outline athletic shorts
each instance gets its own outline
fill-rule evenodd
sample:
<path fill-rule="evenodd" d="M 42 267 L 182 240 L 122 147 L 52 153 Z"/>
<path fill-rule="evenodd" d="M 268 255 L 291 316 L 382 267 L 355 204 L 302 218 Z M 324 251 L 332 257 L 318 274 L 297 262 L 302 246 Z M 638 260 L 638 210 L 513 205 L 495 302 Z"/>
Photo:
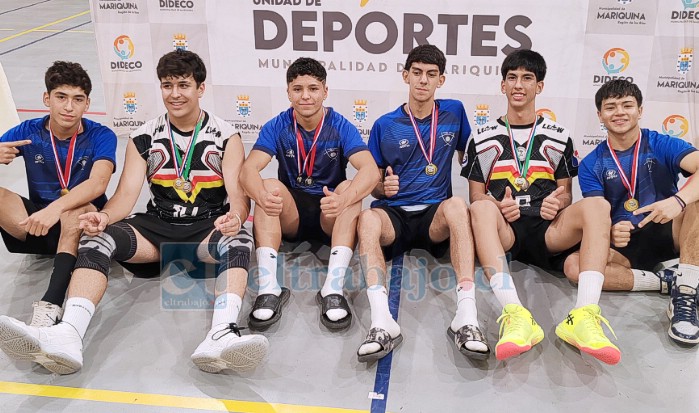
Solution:
<path fill-rule="evenodd" d="M 566 258 L 571 254 L 580 249 L 580 243 L 565 251 L 554 254 L 550 253 L 546 247 L 546 232 L 553 221 L 543 219 L 539 216 L 530 216 L 522 215 L 517 221 L 510 223 L 515 235 L 515 242 L 508 252 L 512 255 L 511 259 L 519 261 L 523 263 L 533 265 L 545 270 L 563 271 L 563 266 Z"/>
<path fill-rule="evenodd" d="M 47 255 L 54 255 L 56 254 L 61 231 L 61 226 L 60 221 L 53 225 L 49 230 L 46 236 L 34 236 L 27 233 L 25 242 L 15 238 L 0 227 L 0 232 L 8 252 L 17 253 Z M 26 198 L 20 196 L 28 216 L 42 209 L 37 207 L 33 202 Z"/>
<path fill-rule="evenodd" d="M 422 210 L 409 212 L 399 207 L 383 206 L 374 207 L 380 209 L 386 212 L 393 226 L 395 233 L 395 239 L 394 243 L 388 246 L 382 247 L 385 260 L 389 260 L 413 249 L 425 249 L 436 258 L 440 258 L 444 256 L 449 248 L 449 239 L 436 243 L 432 242 L 429 237 L 429 230 L 440 203 L 436 203 Z"/>
<path fill-rule="evenodd" d="M 283 236 L 284 240 L 290 242 L 297 242 L 309 240 L 315 240 L 327 245 L 331 245 L 331 236 L 325 233 L 322 228 L 320 221 L 321 212 L 320 203 L 323 196 L 310 194 L 302 190 L 294 188 L 288 188 L 294 200 L 299 216 L 299 225 L 296 235 L 292 237 L 288 236 Z"/>
<path fill-rule="evenodd" d="M 651 222 L 642 228 L 637 228 L 631 231 L 631 239 L 629 243 L 626 247 L 620 248 L 612 247 L 630 261 L 632 268 L 641 270 L 652 271 L 658 263 L 679 257 L 679 253 L 675 251 L 672 233 L 672 222 L 661 224 Z"/>
<path fill-rule="evenodd" d="M 214 223 L 217 217 L 208 218 L 198 221 L 180 224 L 170 223 L 153 214 L 143 213 L 137 213 L 121 221 L 131 226 L 134 230 L 159 249 L 161 253 L 161 261 L 152 263 L 137 263 L 119 262 L 122 266 L 136 275 L 143 278 L 159 276 L 161 271 L 161 263 L 164 265 L 174 260 L 182 260 L 193 263 L 198 263 L 199 261 L 196 255 L 196 248 L 215 228 Z M 163 244 L 167 244 L 164 248 Z"/>

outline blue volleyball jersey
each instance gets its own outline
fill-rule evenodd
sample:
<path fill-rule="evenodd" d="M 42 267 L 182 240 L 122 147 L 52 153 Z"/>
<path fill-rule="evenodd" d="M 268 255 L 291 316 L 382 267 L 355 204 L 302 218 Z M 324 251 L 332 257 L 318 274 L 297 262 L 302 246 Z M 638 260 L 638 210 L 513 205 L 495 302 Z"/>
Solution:
<path fill-rule="evenodd" d="M 646 129 L 642 129 L 641 147 L 639 149 L 638 172 L 635 197 L 643 207 L 672 196 L 678 191 L 679 174 L 683 172 L 680 167 L 681 160 L 696 149 L 686 141 Z M 611 203 L 612 223 L 628 220 L 635 226 L 643 219 L 643 215 L 636 216 L 625 210 L 623 205 L 629 198 L 628 192 L 622 181 L 619 171 L 610 152 L 606 141 L 604 141 L 582 160 L 579 170 L 579 181 L 583 197 L 602 196 Z M 625 151 L 614 151 L 626 176 L 630 181 L 635 145 Z"/>
<path fill-rule="evenodd" d="M 314 195 L 323 195 L 323 186 L 327 186 L 332 192 L 341 182 L 346 180 L 346 169 L 349 157 L 358 152 L 368 149 L 361 137 L 356 127 L 340 114 L 336 112 L 331 108 L 327 108 L 324 125 L 318 138 L 314 168 L 312 173 L 313 185 L 307 186 L 303 181 L 300 185 L 297 181 L 299 174 L 305 181 L 306 173 L 299 173 L 297 161 L 297 138 L 295 132 L 293 116 L 293 109 L 289 108 L 265 124 L 261 130 L 253 149 L 262 151 L 277 159 L 279 164 L 278 173 L 278 179 L 288 187 L 299 189 Z M 310 150 L 316 130 L 307 131 L 299 127 L 302 137 L 306 153 L 310 156 Z"/>
<path fill-rule="evenodd" d="M 25 121 L 8 131 L 0 137 L 0 142 L 8 142 L 26 140 L 32 140 L 31 144 L 18 147 L 20 156 L 24 158 L 27 178 L 29 198 L 38 208 L 43 208 L 60 197 L 61 188 L 57 172 L 56 165 L 49 132 L 45 127 L 49 117 L 45 117 Z M 82 119 L 83 130 L 77 137 L 70 180 L 68 185 L 69 189 L 73 188 L 89 178 L 94 162 L 101 160 L 108 160 L 116 166 L 115 156 L 117 143 L 117 138 L 112 130 L 96 122 L 86 119 Z M 71 138 L 64 140 L 55 139 L 60 169 L 64 169 Z M 103 194 L 91 202 L 98 208 L 102 208 L 107 201 L 107 197 Z"/>
<path fill-rule="evenodd" d="M 372 207 L 386 205 L 394 207 L 438 203 L 452 196 L 451 176 L 453 155 L 455 151 L 464 151 L 471 131 L 467 116 L 462 103 L 457 100 L 440 99 L 436 100 L 438 110 L 438 121 L 435 147 L 432 162 L 439 168 L 434 176 L 426 175 L 425 168 L 428 164 L 418 142 L 416 134 L 409 117 L 403 105 L 376 120 L 372 128 L 369 139 L 369 148 L 380 169 L 385 169 L 390 165 L 394 174 L 399 176 L 400 188 L 395 196 L 374 201 Z M 423 119 L 416 120 L 425 150 L 429 155 L 430 141 L 430 133 L 432 114 Z"/>

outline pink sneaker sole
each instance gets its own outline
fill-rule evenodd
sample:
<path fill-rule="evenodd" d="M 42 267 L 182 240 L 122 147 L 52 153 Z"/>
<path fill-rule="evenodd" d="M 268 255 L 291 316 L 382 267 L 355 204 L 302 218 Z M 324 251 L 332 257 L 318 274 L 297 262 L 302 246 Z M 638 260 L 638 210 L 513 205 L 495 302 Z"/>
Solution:
<path fill-rule="evenodd" d="M 532 345 L 523 346 L 519 346 L 513 343 L 509 342 L 501 345 L 497 346 L 495 351 L 497 359 L 502 361 L 507 359 L 513 357 L 517 356 L 531 349 Z"/>
<path fill-rule="evenodd" d="M 580 350 L 586 353 L 591 355 L 597 359 L 607 364 L 612 365 L 619 363 L 621 356 L 620 351 L 612 347 L 606 347 L 599 349 L 595 349 L 583 347 L 579 347 Z"/>

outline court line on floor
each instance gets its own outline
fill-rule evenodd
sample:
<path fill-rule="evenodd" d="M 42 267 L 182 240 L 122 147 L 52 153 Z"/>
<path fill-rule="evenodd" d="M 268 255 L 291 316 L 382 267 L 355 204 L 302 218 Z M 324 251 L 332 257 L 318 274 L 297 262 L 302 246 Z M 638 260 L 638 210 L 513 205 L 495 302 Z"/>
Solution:
<path fill-rule="evenodd" d="M 0 43 L 10 40 L 29 33 L 64 22 L 87 14 L 91 11 L 87 10 L 52 22 L 30 29 L 21 32 L 4 38 L 0 39 Z"/>
<path fill-rule="evenodd" d="M 175 408 L 197 410 L 245 413 L 366 413 L 366 410 L 360 410 L 314 406 L 297 405 L 277 403 L 251 402 L 211 398 L 180 396 L 160 394 L 127 392 L 119 391 L 78 388 L 50 385 L 43 385 L 0 381 L 0 393 L 31 396 L 110 403 L 117 404 Z"/>
<path fill-rule="evenodd" d="M 393 352 L 387 355 L 378 361 L 372 400 L 370 413 L 385 413 L 386 411 L 391 371 Z M 398 312 L 402 287 L 403 267 L 404 254 L 393 258 L 392 263 L 390 285 L 388 295 L 389 309 L 394 320 L 398 321 Z"/>
<path fill-rule="evenodd" d="M 6 14 L 12 12 L 26 8 L 31 7 L 35 5 L 48 2 L 53 0 L 44 0 L 35 3 L 23 6 L 13 9 L 2 12 L 0 12 L 0 15 Z"/>
<path fill-rule="evenodd" d="M 85 25 L 91 23 L 91 20 L 88 21 L 71 27 L 49 35 L 45 36 L 33 41 L 19 46 L 1 53 L 0 52 L 0 56 L 4 55 L 31 45 L 58 35 L 63 33 Z"/>

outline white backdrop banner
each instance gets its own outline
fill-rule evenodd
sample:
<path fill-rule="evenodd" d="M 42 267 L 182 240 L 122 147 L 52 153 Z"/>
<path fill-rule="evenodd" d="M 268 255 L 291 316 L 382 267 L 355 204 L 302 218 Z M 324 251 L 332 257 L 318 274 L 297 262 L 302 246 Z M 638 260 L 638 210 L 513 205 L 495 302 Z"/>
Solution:
<path fill-rule="evenodd" d="M 90 0 L 107 100 L 107 111 L 116 133 L 124 135 L 163 111 L 155 68 L 159 57 L 177 47 L 197 52 L 207 64 L 208 74 L 202 106 L 227 120 L 240 130 L 245 141 L 254 141 L 262 125 L 287 107 L 285 71 L 297 57 L 309 56 L 322 61 L 328 72 L 329 104 L 352 121 L 366 139 L 374 120 L 407 100 L 407 89 L 400 76 L 408 51 L 417 44 L 436 44 L 447 56 L 446 84 L 438 92 L 438 96 L 462 99 L 474 126 L 504 112 L 507 103 L 500 93 L 500 63 L 510 51 L 528 47 L 541 53 L 549 64 L 544 91 L 537 99 L 538 112 L 572 128 L 580 157 L 585 155 L 606 135 L 596 116 L 594 93 L 604 81 L 616 78 L 632 79 L 643 90 L 645 111 L 642 126 L 699 143 L 699 120 L 696 115 L 699 92 L 699 68 L 693 68 L 693 54 L 699 38 L 699 0 L 596 0 L 568 2 L 557 0 L 502 0 L 497 2 L 394 0 Z"/>

